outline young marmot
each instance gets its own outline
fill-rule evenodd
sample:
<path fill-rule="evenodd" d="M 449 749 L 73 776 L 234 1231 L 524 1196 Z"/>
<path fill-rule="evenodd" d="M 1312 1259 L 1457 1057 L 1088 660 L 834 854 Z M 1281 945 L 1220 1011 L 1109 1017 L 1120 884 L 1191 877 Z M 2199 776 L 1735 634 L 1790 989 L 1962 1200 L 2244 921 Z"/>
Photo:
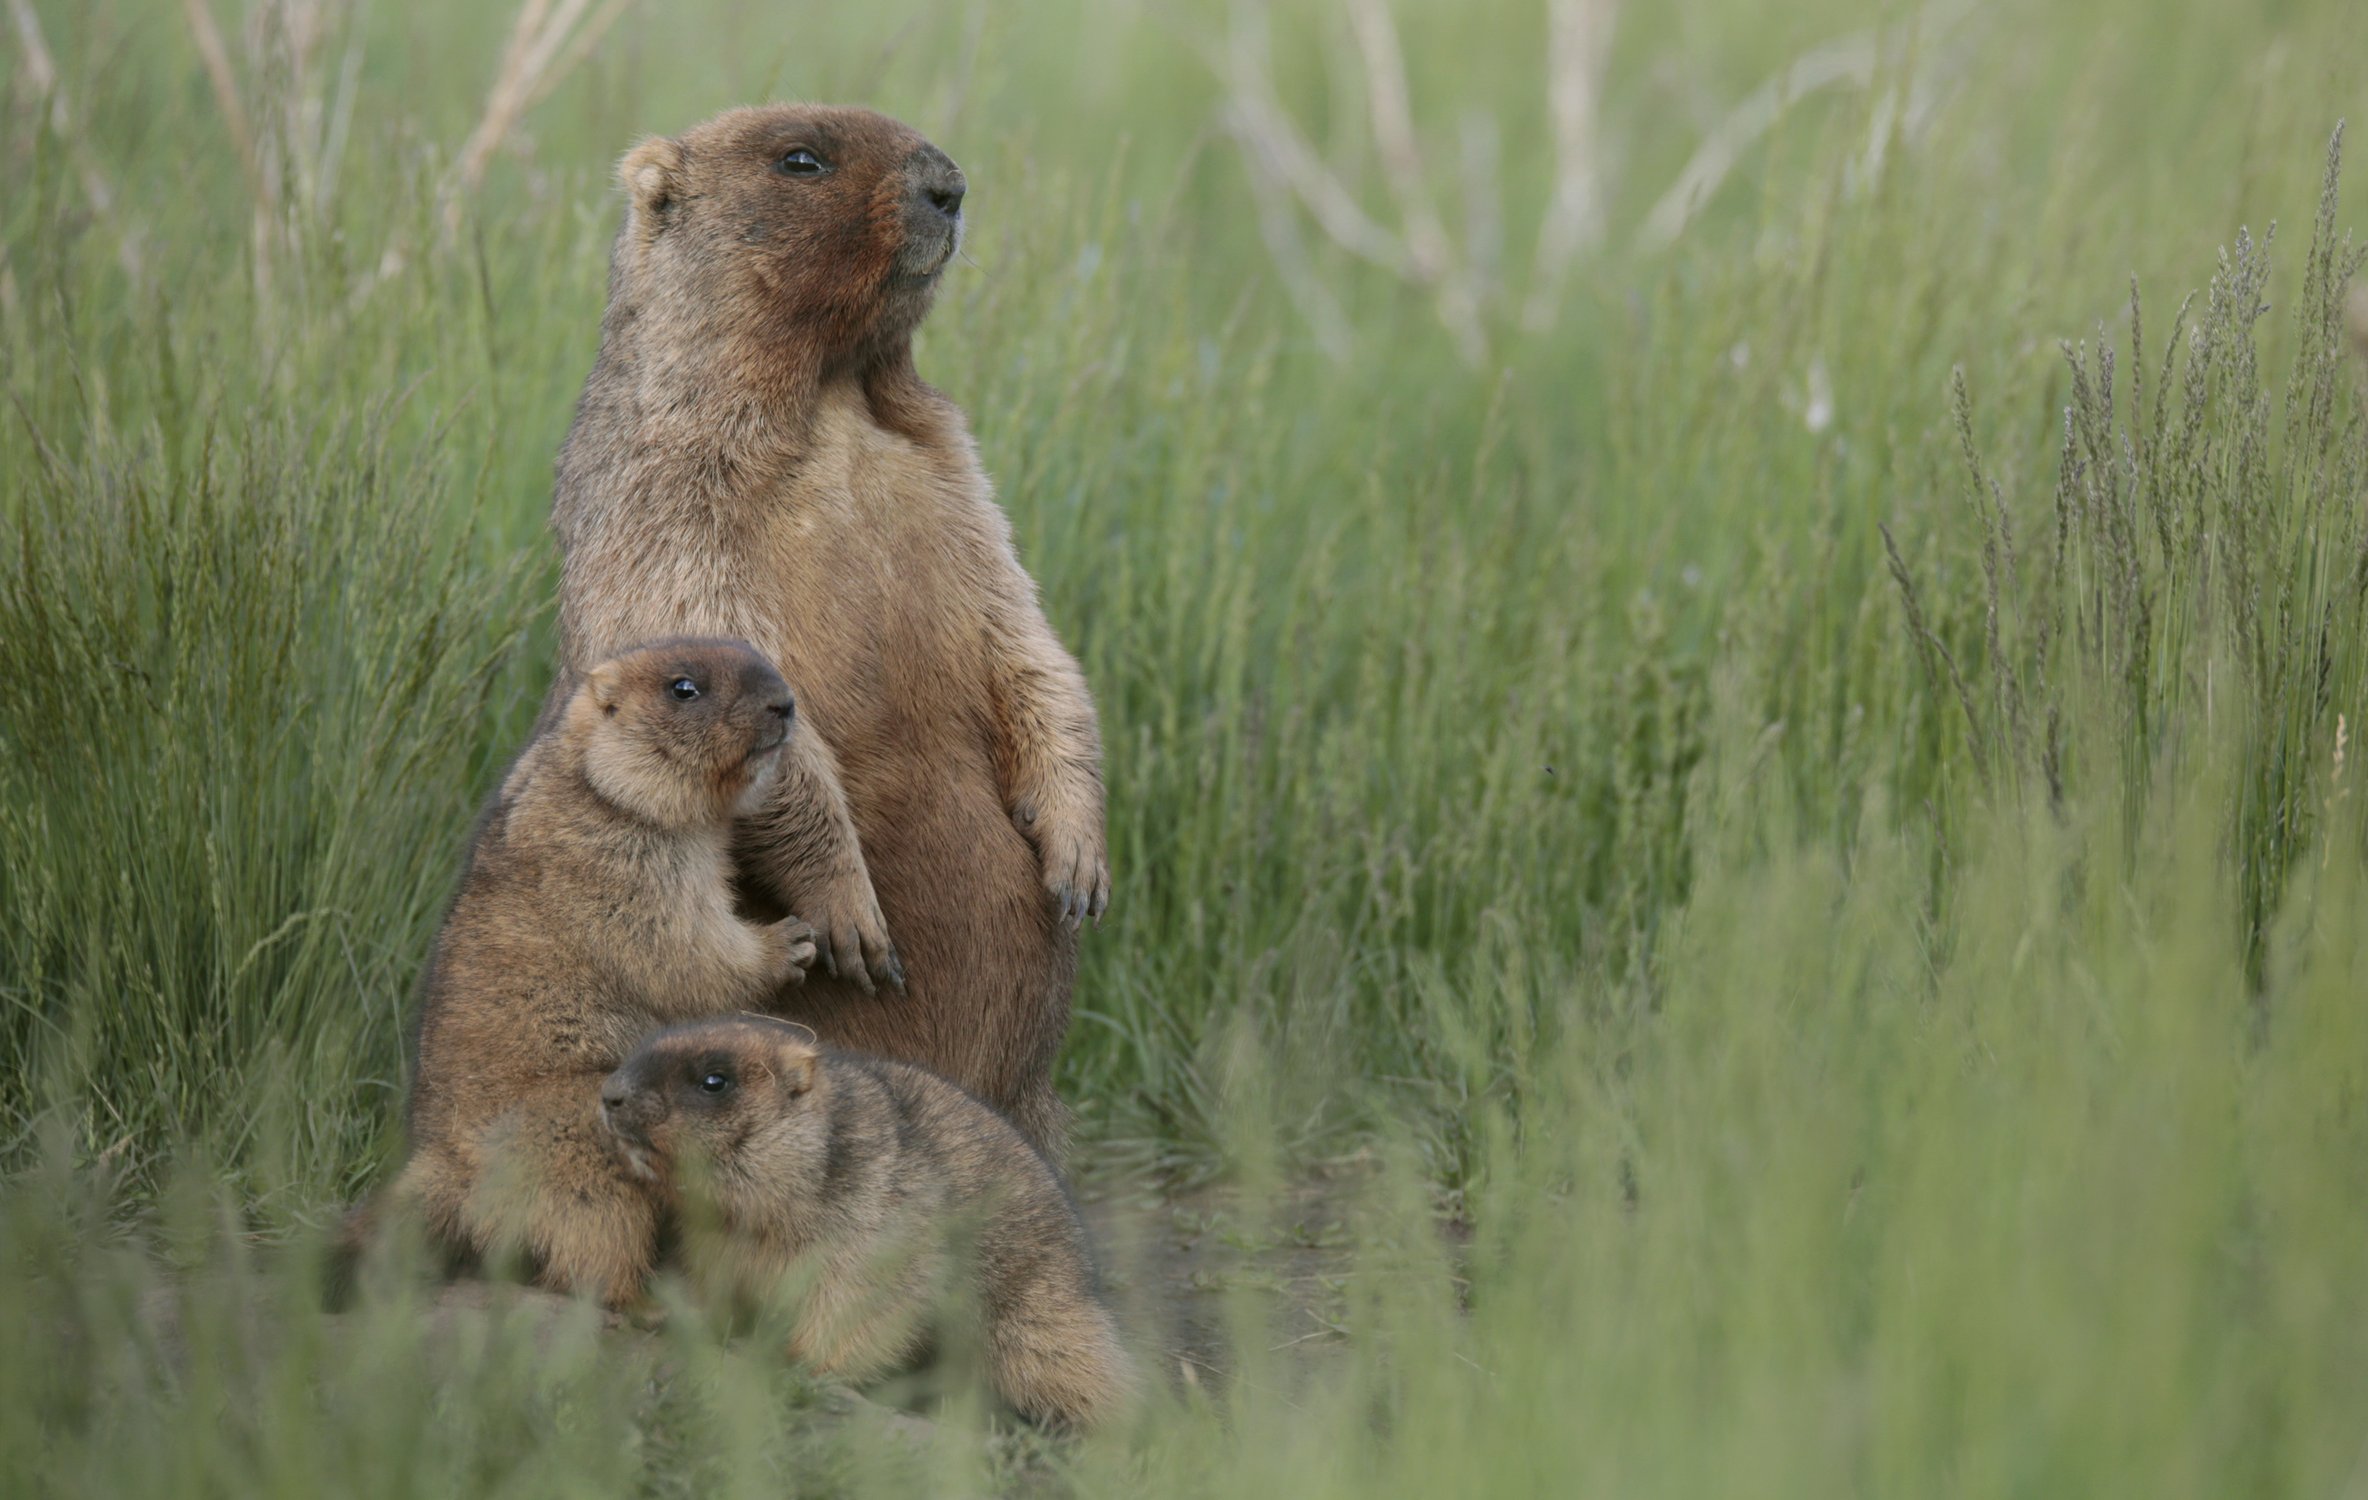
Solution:
<path fill-rule="evenodd" d="M 740 641 L 681 639 L 641 647 L 592 668 L 558 720 L 524 751 L 477 833 L 461 888 L 440 934 L 425 984 L 410 1108 L 411 1155 L 383 1206 L 419 1216 L 434 1241 L 456 1260 L 522 1255 L 543 1284 L 621 1305 L 639 1296 L 654 1254 L 658 1215 L 649 1193 L 625 1174 L 599 1121 L 599 1084 L 653 1026 L 766 1002 L 814 957 L 810 930 L 795 920 L 758 927 L 735 915 L 730 887 L 732 820 L 764 793 L 791 733 L 793 698 L 772 665 Z M 365 1233 L 378 1215 L 366 1208 L 353 1235 Z"/>
<path fill-rule="evenodd" d="M 959 240 L 965 178 L 945 154 L 906 126 L 862 109 L 782 106 L 735 110 L 675 138 L 644 141 L 620 167 L 630 206 L 615 248 L 601 346 L 560 457 L 552 519 L 564 558 L 558 702 L 588 665 L 632 640 L 681 629 L 742 636 L 793 672 L 803 721 L 773 792 L 742 827 L 741 869 L 758 896 L 816 927 L 822 970 L 773 1006 L 832 1042 L 921 1062 L 1006 1112 L 1035 1144 L 1058 1153 L 1065 1117 L 1049 1078 L 1069 1017 L 1077 928 L 1108 896 L 1099 736 L 1082 673 L 1048 626 L 958 409 L 917 376 L 910 343 Z"/>
<path fill-rule="evenodd" d="M 601 1114 L 633 1170 L 673 1203 L 686 1169 L 697 1185 L 682 1227 L 681 1257 L 692 1286 L 744 1306 L 794 1298 L 791 1353 L 819 1369 L 858 1382 L 909 1364 L 931 1339 L 931 1315 L 952 1295 L 978 1313 L 979 1346 L 997 1392 L 1024 1417 L 1075 1429 L 1103 1421 L 1127 1401 L 1134 1379 L 1112 1317 L 1097 1296 L 1081 1223 L 1048 1162 L 1001 1117 L 949 1082 L 909 1064 L 817 1047 L 802 1027 L 746 1015 L 684 1024 L 654 1035 L 600 1087 Z"/>

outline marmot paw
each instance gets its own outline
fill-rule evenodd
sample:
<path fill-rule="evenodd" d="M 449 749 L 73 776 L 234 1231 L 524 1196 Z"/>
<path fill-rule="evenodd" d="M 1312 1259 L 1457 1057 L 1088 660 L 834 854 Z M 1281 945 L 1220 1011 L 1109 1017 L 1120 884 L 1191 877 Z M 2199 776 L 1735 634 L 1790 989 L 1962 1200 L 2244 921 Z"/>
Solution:
<path fill-rule="evenodd" d="M 1043 880 L 1064 926 L 1076 931 L 1089 916 L 1098 924 L 1107 908 L 1111 881 L 1101 843 L 1049 828 L 1039 833 L 1039 849 Z"/>
<path fill-rule="evenodd" d="M 771 923 L 763 929 L 771 958 L 775 966 L 771 982 L 776 986 L 802 983 L 806 973 L 818 956 L 818 942 L 816 930 L 804 920 L 792 915 Z"/>
<path fill-rule="evenodd" d="M 830 976 L 850 981 L 867 994 L 876 994 L 879 984 L 903 991 L 906 978 L 867 875 L 860 874 L 848 881 L 819 909 L 808 909 L 804 914 L 815 930 L 816 961 Z"/>

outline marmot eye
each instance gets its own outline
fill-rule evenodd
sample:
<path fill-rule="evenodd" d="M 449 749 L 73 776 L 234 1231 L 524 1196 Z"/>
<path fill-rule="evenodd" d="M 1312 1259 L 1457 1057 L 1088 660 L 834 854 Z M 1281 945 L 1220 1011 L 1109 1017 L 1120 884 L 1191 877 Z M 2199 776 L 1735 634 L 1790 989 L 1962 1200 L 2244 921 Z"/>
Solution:
<path fill-rule="evenodd" d="M 673 697 L 680 701 L 689 701 L 700 697 L 700 689 L 694 680 L 688 677 L 679 677 L 672 682 L 669 689 Z"/>
<path fill-rule="evenodd" d="M 709 1072 L 698 1080 L 698 1086 L 702 1092 L 710 1094 L 719 1094 L 731 1086 L 731 1079 L 723 1072 Z"/>
<path fill-rule="evenodd" d="M 801 176 L 816 175 L 826 170 L 826 165 L 816 153 L 809 149 L 801 147 L 788 152 L 776 162 L 776 169 L 786 175 Z"/>

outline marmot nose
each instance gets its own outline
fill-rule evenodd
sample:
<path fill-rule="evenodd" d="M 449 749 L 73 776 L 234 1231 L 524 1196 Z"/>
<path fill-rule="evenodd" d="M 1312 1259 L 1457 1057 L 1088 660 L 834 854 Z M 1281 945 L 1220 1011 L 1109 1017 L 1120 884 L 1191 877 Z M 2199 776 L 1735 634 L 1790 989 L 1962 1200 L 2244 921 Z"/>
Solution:
<path fill-rule="evenodd" d="M 604 1081 L 601 1090 L 601 1100 L 604 1110 L 614 1112 L 622 1110 L 631 1095 L 627 1085 L 620 1079 L 612 1078 Z"/>
<path fill-rule="evenodd" d="M 777 718 L 785 722 L 791 719 L 794 713 L 794 699 L 784 695 L 784 697 L 768 705 L 769 712 Z"/>
<path fill-rule="evenodd" d="M 967 188 L 966 179 L 957 165 L 935 146 L 924 146 L 916 155 L 911 165 L 916 196 L 948 218 L 958 216 Z"/>

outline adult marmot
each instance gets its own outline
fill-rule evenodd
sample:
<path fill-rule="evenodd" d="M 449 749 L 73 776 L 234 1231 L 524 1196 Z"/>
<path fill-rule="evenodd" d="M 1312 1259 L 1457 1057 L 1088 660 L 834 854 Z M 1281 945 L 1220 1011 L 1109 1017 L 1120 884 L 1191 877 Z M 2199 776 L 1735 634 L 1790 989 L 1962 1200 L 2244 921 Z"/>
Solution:
<path fill-rule="evenodd" d="M 739 641 L 680 640 L 642 647 L 592 669 L 558 721 L 525 750 L 482 823 L 425 981 L 410 1117 L 411 1156 L 383 1203 L 365 1209 L 349 1233 L 359 1244 L 383 1208 L 415 1216 L 454 1259 L 522 1254 L 545 1285 L 622 1304 L 638 1298 L 655 1252 L 659 1210 L 623 1170 L 598 1119 L 600 1082 L 654 1026 L 765 1002 L 814 958 L 810 930 L 794 919 L 756 927 L 734 913 L 731 885 L 732 820 L 765 792 L 791 736 L 792 697 L 773 666 Z"/>
<path fill-rule="evenodd" d="M 1049 1164 L 1000 1116 L 933 1073 L 898 1062 L 817 1047 L 802 1028 L 759 1016 L 686 1023 L 654 1035 L 601 1086 L 602 1115 L 634 1171 L 671 1202 L 683 1167 L 698 1173 L 705 1190 L 684 1216 L 680 1255 L 693 1286 L 744 1306 L 791 1298 L 791 1353 L 821 1370 L 858 1382 L 908 1365 L 931 1340 L 933 1314 L 953 1296 L 976 1312 L 980 1351 L 998 1393 L 1026 1417 L 1065 1427 L 1088 1427 L 1119 1409 L 1132 1391 L 1131 1367 L 1110 1314 L 1097 1297 L 1081 1224 Z"/>
<path fill-rule="evenodd" d="M 909 345 L 959 237 L 964 177 L 943 153 L 907 127 L 863 109 L 786 106 L 735 110 L 676 138 L 644 141 L 620 167 L 631 203 L 615 248 L 601 346 L 559 461 L 553 520 L 564 558 L 559 699 L 587 665 L 632 640 L 673 633 L 738 635 L 792 671 L 803 723 L 772 794 L 741 826 L 740 870 L 754 894 L 816 927 L 820 970 L 774 1006 L 836 1043 L 922 1062 L 1007 1112 L 1035 1144 L 1058 1151 L 1064 1116 L 1049 1074 L 1068 1021 L 1078 923 L 1103 911 L 1108 892 L 1098 731 L 1084 679 L 1045 621 L 958 409 L 918 378 Z"/>

